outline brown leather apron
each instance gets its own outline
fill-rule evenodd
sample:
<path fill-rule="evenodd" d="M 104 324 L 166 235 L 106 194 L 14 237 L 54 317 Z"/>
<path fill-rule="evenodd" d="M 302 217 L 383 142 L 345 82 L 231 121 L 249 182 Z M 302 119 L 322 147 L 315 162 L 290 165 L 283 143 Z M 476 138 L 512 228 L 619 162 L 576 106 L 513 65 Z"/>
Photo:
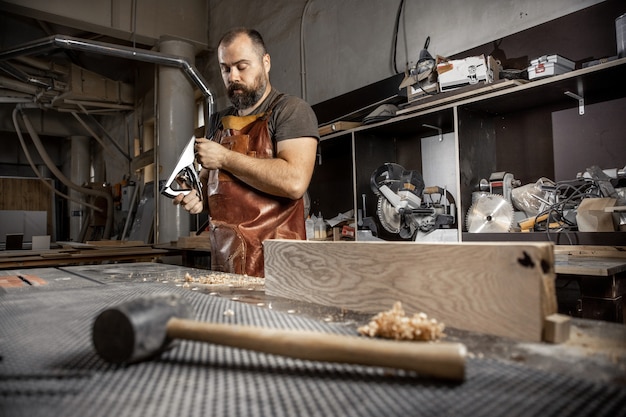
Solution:
<path fill-rule="evenodd" d="M 224 170 L 210 170 L 208 179 L 207 190 L 210 218 L 209 233 L 210 231 L 212 270 L 241 274 L 259 277 L 264 277 L 264 265 L 262 242 L 267 239 L 277 238 L 284 239 L 305 239 L 304 210 L 303 199 L 294 200 L 278 197 L 263 193 L 249 186 Z M 268 129 L 268 119 L 277 100 L 276 98 L 266 113 L 241 117 L 235 116 L 226 116 L 222 118 L 223 128 L 215 134 L 214 140 L 231 150 L 257 158 L 274 158 L 275 148 Z"/>

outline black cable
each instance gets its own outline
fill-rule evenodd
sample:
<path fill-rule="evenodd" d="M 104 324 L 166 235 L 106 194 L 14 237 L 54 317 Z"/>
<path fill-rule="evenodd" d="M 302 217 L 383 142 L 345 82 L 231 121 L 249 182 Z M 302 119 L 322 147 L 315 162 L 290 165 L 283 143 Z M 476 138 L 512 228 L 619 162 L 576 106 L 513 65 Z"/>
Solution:
<path fill-rule="evenodd" d="M 595 181 L 590 181 L 585 181 L 577 187 L 571 185 L 572 181 L 567 181 L 559 182 L 554 189 L 555 197 L 555 201 L 560 196 L 565 196 L 568 191 L 572 193 L 567 197 L 553 204 L 535 216 L 535 223 L 533 227 L 534 231 L 542 230 L 538 228 L 538 218 L 547 214 L 546 225 L 544 230 L 548 236 L 548 240 L 550 240 L 550 223 L 551 219 L 563 223 L 562 230 L 571 230 L 576 224 L 565 218 L 564 212 L 567 205 L 572 202 L 577 202 L 571 204 L 576 205 L 580 204 L 580 201 L 586 198 L 596 198 L 602 196 L 597 194 L 599 188 Z M 566 237 L 571 241 L 570 237 L 566 233 Z"/>
<path fill-rule="evenodd" d="M 399 27 L 399 23 L 403 8 L 404 4 L 404 0 L 401 0 L 397 11 L 394 29 L 394 37 L 393 44 L 392 61 L 393 69 L 396 74 L 400 73 L 397 68 L 397 47 Z"/>

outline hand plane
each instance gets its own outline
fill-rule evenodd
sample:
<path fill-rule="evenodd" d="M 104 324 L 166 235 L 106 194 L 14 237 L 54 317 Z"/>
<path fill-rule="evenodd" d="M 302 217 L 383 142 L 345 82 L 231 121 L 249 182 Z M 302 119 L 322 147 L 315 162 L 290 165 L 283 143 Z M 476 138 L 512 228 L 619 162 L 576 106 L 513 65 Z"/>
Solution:
<path fill-rule="evenodd" d="M 202 187 L 195 164 L 195 155 L 194 148 L 196 137 L 193 135 L 181 154 L 175 167 L 167 181 L 161 189 L 161 194 L 170 198 L 174 198 L 181 194 L 187 194 L 194 189 L 197 190 L 200 200 L 202 200 Z"/>

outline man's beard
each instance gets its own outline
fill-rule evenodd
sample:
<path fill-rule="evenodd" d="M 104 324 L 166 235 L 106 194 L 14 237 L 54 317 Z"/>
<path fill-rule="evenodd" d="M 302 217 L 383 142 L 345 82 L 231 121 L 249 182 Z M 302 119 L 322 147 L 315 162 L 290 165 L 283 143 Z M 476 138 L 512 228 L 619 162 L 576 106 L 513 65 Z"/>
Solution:
<path fill-rule="evenodd" d="M 249 108 L 255 105 L 262 97 L 265 91 L 267 84 L 261 74 L 255 81 L 255 86 L 249 88 L 241 83 L 234 83 L 228 86 L 228 96 L 236 110 L 241 110 Z M 242 90 L 236 92 L 234 90 Z"/>

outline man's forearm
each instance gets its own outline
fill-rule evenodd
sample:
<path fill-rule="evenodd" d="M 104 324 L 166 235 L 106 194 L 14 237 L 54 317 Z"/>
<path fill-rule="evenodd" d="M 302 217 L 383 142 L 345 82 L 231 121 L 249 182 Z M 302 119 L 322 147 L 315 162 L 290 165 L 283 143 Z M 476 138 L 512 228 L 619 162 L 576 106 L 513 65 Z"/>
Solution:
<path fill-rule="evenodd" d="M 251 157 L 237 152 L 228 152 L 224 160 L 222 169 L 227 171 L 240 180 L 260 191 L 273 195 L 294 199 L 300 198 L 307 189 L 310 178 L 307 168 L 294 166 L 282 158 L 275 158 L 263 159 Z"/>

